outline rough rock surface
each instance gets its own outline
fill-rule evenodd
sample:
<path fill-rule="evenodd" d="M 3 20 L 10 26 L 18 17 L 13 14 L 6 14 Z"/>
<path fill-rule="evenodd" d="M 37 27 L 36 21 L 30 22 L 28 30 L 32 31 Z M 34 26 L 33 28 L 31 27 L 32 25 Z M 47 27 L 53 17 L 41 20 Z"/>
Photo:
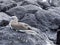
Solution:
<path fill-rule="evenodd" d="M 50 4 L 52 6 L 56 7 L 60 7 L 60 0 L 52 0 Z"/>
<path fill-rule="evenodd" d="M 49 0 L 45 2 L 42 3 L 42 0 L 0 0 L 0 26 L 1 24 L 0 31 L 0 44 L 3 45 L 47 45 L 46 38 L 49 44 L 51 39 L 52 42 L 53 40 L 52 44 L 54 42 L 55 44 L 56 40 L 57 30 L 59 30 L 60 28 L 60 1 L 58 0 L 51 0 L 51 3 Z M 34 35 L 26 33 L 17 32 L 10 29 L 10 27 L 6 27 L 7 24 L 6 23 L 9 23 L 10 19 L 10 16 L 17 16 L 19 20 L 19 21 L 24 22 L 28 24 L 33 27 L 38 28 L 37 31 L 33 32 L 38 34 L 40 35 Z M 47 10 L 44 9 L 47 8 Z M 37 33 L 38 30 L 39 33 Z M 6 24 L 6 25 L 5 25 L 3 24 Z M 1 26 L 5 26 L 3 27 Z M 41 32 L 43 33 L 40 33 Z"/>
<path fill-rule="evenodd" d="M 4 26 L 8 25 L 10 20 L 10 16 L 9 16 L 6 14 L 2 12 L 0 12 L 0 26 Z"/>
<path fill-rule="evenodd" d="M 7 11 L 5 11 L 9 14 L 11 15 L 9 16 L 16 16 L 20 19 L 24 17 L 25 13 L 27 12 L 25 8 L 21 6 L 16 6 L 18 7 L 15 7 Z"/>
<path fill-rule="evenodd" d="M 44 10 L 43 9 L 40 9 L 36 12 L 34 14 L 32 14 L 28 12 L 28 13 L 25 14 L 24 16 L 22 15 L 23 18 L 21 19 L 21 18 L 19 18 L 19 21 L 24 22 L 34 27 L 41 29 L 41 31 L 45 32 L 45 33 L 51 32 L 52 31 L 52 33 L 51 34 L 47 34 L 50 40 L 56 41 L 56 32 L 58 29 L 59 28 L 59 23 L 57 23 L 57 21 L 59 21 L 60 15 L 59 15 L 59 12 L 57 12 L 58 11 L 60 10 L 58 8 L 55 9 L 55 8 L 54 9 Z M 14 11 L 11 10 L 9 11 L 9 10 L 7 11 L 8 13 L 13 14 L 13 13 L 10 13 L 11 11 L 14 12 Z M 18 15 L 19 13 L 16 13 L 15 15 Z M 54 36 L 51 36 L 51 34 L 53 34 Z M 57 11 L 54 12 L 54 10 L 57 10 Z M 28 10 L 28 8 L 26 10 Z M 55 12 L 57 12 L 56 14 Z M 17 11 L 18 12 L 18 10 Z M 25 11 L 25 12 L 27 12 Z M 53 32 L 55 32 L 53 33 Z M 30 10 L 31 10 L 31 9 Z M 58 10 L 57 9 L 58 9 Z M 22 13 L 22 12 L 21 12 Z M 19 17 L 19 16 L 18 16 Z M 55 21 L 56 21 L 56 22 Z M 55 33 L 55 34 L 54 34 Z"/>
<path fill-rule="evenodd" d="M 10 19 L 10 15 L 9 17 L 6 13 L 0 12 L 0 22 L 3 20 L 9 21 Z"/>
<path fill-rule="evenodd" d="M 4 12 L 16 6 L 18 5 L 13 1 L 11 0 L 0 0 L 0 11 Z"/>
<path fill-rule="evenodd" d="M 43 8 L 30 4 L 28 5 L 23 6 L 27 11 L 27 13 L 34 13 L 32 14 L 36 13 L 39 9 L 41 9 Z"/>
<path fill-rule="evenodd" d="M 46 45 L 51 44 L 49 45 L 54 45 L 48 38 L 45 34 L 41 32 L 37 29 L 35 28 L 36 29 L 32 28 L 33 30 L 32 29 L 30 34 L 30 32 L 25 33 L 17 32 L 13 30 L 9 29 L 11 28 L 7 26 L 7 27 L 4 28 L 0 28 L 1 29 L 0 32 L 0 45 Z M 35 31 L 34 32 L 34 30 L 35 30 Z"/>

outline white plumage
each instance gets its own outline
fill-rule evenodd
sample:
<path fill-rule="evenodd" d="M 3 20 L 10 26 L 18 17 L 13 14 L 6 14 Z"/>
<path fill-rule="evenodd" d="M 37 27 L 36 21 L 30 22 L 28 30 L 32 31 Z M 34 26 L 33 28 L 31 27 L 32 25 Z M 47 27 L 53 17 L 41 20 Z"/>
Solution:
<path fill-rule="evenodd" d="M 12 29 L 19 30 L 31 30 L 31 26 L 30 26 L 27 24 L 22 22 L 18 22 L 18 18 L 16 16 L 12 16 L 12 19 L 9 24 Z"/>

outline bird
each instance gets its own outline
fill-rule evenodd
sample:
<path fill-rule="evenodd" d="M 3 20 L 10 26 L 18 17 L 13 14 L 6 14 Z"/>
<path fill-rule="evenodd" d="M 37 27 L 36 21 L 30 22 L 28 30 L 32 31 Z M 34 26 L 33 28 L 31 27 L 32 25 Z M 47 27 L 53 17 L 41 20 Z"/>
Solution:
<path fill-rule="evenodd" d="M 11 19 L 11 20 L 9 24 L 11 28 L 12 29 L 13 29 L 18 32 L 23 33 L 35 35 L 39 35 L 38 32 L 39 32 L 36 28 L 32 27 L 26 23 L 22 22 L 19 22 L 18 18 L 16 16 L 12 16 Z"/>
<path fill-rule="evenodd" d="M 26 23 L 22 22 L 19 22 L 18 18 L 16 16 L 12 16 L 11 19 L 10 24 L 9 22 L 9 27 L 10 25 L 11 29 L 15 29 L 16 31 L 23 30 L 31 30 L 31 26 Z"/>

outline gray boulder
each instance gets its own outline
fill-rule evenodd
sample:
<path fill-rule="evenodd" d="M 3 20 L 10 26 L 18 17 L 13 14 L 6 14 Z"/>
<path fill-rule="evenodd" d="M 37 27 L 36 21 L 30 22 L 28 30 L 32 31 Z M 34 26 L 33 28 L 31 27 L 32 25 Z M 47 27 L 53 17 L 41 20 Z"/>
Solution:
<path fill-rule="evenodd" d="M 9 10 L 5 12 L 7 13 L 11 16 L 16 16 L 20 19 L 23 18 L 27 11 L 26 10 L 23 6 L 19 6 L 12 8 Z"/>
<path fill-rule="evenodd" d="M 40 10 L 40 11 L 36 13 L 36 18 L 38 21 L 37 25 L 38 23 L 38 28 L 45 32 L 46 32 L 46 33 L 48 36 L 50 40 L 54 41 L 55 44 L 56 39 L 56 35 L 57 33 L 56 32 L 60 26 L 57 24 L 60 24 L 59 22 L 60 16 L 59 14 L 54 12 L 55 11 L 44 11 Z M 53 10 L 53 9 L 52 8 L 52 10 Z"/>
<path fill-rule="evenodd" d="M 49 0 L 37 0 L 37 3 L 44 9 L 48 9 L 46 8 L 50 7 L 50 5 L 48 1 Z"/>
<path fill-rule="evenodd" d="M 0 4 L 0 11 L 4 12 L 18 5 L 16 3 L 12 3 L 10 4 L 5 5 L 7 4 Z"/>
<path fill-rule="evenodd" d="M 54 45 L 53 42 L 50 41 L 46 35 L 46 34 L 43 33 L 38 29 L 32 27 L 33 31 L 32 29 L 31 32 L 26 32 L 28 33 L 24 32 L 26 33 L 18 32 L 15 31 L 10 29 L 10 27 L 6 26 L 8 27 L 2 28 L 4 29 L 0 28 L 1 29 L 0 32 L 0 44 L 3 45 L 50 45 L 48 44 L 53 45 Z"/>
<path fill-rule="evenodd" d="M 46 33 L 51 41 L 52 40 L 52 41 L 56 41 L 56 32 L 58 30 L 58 28 L 60 28 L 59 24 L 60 26 L 59 19 L 60 19 L 60 15 L 59 15 L 60 13 L 58 11 L 60 11 L 59 8 L 57 8 L 56 9 L 54 8 L 54 9 L 50 9 L 47 12 L 46 10 L 40 9 L 39 8 L 36 8 L 33 5 L 19 6 L 19 7 L 16 7 L 9 10 L 7 11 L 6 12 L 12 15 L 16 15 L 19 18 L 19 21 L 24 22 L 32 26 L 32 27 L 35 27 Z M 31 11 L 33 11 L 34 12 L 34 10 L 38 10 L 37 12 L 33 13 Z M 34 7 L 34 8 L 27 8 L 31 6 L 31 7 Z M 27 11 L 27 10 L 29 10 Z M 56 10 L 58 10 L 56 11 Z M 48 32 L 50 32 L 48 33 Z M 53 33 L 53 32 L 55 32 Z M 38 9 L 39 9 L 39 10 Z M 13 11 L 12 11 L 13 10 Z M 49 34 L 50 33 L 50 34 Z M 51 36 L 52 35 L 52 36 Z"/>
<path fill-rule="evenodd" d="M 31 4 L 39 6 L 37 3 L 37 0 L 24 0 L 22 4 L 22 5 L 26 5 Z"/>
<path fill-rule="evenodd" d="M 19 21 L 24 22 L 34 27 L 35 27 L 39 26 L 37 25 L 37 21 L 34 14 L 31 14 L 29 13 L 25 15 L 24 18 L 23 18 Z"/>
<path fill-rule="evenodd" d="M 33 5 L 29 4 L 31 5 L 21 6 L 19 6 L 12 8 L 11 9 L 6 11 L 6 13 L 10 15 L 11 16 L 15 15 L 16 16 L 21 20 L 21 18 L 22 18 L 26 15 L 24 14 L 30 13 L 34 14 L 35 13 L 40 9 L 42 9 L 40 7 Z"/>
<path fill-rule="evenodd" d="M 16 6 L 18 5 L 13 1 L 11 0 L 0 0 L 0 11 L 4 12 Z"/>
<path fill-rule="evenodd" d="M 2 12 L 0 12 L 0 26 L 4 26 L 8 25 L 10 20 L 10 16 L 9 16 L 6 14 Z"/>
<path fill-rule="evenodd" d="M 26 7 L 27 13 L 33 13 L 33 14 L 37 12 L 38 10 L 42 9 L 42 8 L 35 5 L 30 4 L 28 5 L 23 6 L 25 9 Z"/>
<path fill-rule="evenodd" d="M 51 0 L 50 5 L 54 7 L 60 7 L 60 0 Z"/>
<path fill-rule="evenodd" d="M 17 3 L 25 0 L 12 0 Z"/>
<path fill-rule="evenodd" d="M 10 15 L 9 17 L 6 13 L 0 12 L 0 23 L 2 20 L 6 20 L 9 21 L 10 19 Z"/>
<path fill-rule="evenodd" d="M 60 19 L 60 15 L 57 13 L 56 13 L 53 11 L 48 10 L 48 11 L 41 9 L 43 10 L 38 11 L 34 14 L 27 13 L 29 14 L 25 15 L 23 19 L 21 19 L 21 21 L 29 24 L 30 25 L 39 29 L 47 34 L 50 40 L 56 41 L 56 32 L 58 29 L 59 28 L 60 28 L 59 24 L 60 25 L 59 21 Z M 52 36 L 51 37 L 51 35 L 52 35 Z"/>

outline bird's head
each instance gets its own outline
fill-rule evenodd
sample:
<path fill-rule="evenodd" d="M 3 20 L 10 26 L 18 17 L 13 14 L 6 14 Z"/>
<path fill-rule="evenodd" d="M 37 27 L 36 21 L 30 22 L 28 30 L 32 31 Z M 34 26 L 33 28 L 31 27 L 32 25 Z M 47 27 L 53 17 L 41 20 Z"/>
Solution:
<path fill-rule="evenodd" d="M 14 21 L 18 21 L 18 18 L 16 16 L 12 16 L 11 19 L 12 20 Z"/>
<path fill-rule="evenodd" d="M 10 20 L 9 25 L 12 29 L 11 25 L 13 24 L 17 24 L 18 22 L 18 18 L 16 16 L 12 16 L 11 18 L 10 16 Z"/>

